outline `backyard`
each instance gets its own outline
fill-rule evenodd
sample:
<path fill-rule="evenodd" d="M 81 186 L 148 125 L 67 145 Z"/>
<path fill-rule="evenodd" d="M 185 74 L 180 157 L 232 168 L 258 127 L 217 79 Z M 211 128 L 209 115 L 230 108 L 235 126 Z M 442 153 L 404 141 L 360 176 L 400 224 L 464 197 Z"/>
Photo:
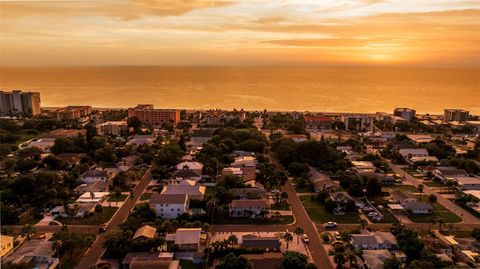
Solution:
<path fill-rule="evenodd" d="M 433 202 L 433 213 L 431 214 L 412 214 L 408 216 L 413 222 L 420 223 L 431 223 L 432 219 L 439 220 L 437 219 L 441 219 L 446 223 L 453 223 L 460 222 L 461 218 L 447 209 L 442 205 L 437 202 Z M 420 201 L 424 202 L 429 203 L 428 200 L 427 196 L 422 196 L 420 200 Z"/>
<path fill-rule="evenodd" d="M 300 200 L 301 200 L 304 206 L 312 221 L 316 223 L 324 223 L 330 221 L 334 221 L 338 223 L 360 223 L 360 218 L 357 212 L 351 213 L 347 213 L 344 215 L 335 215 L 326 210 L 325 206 L 319 202 L 311 200 L 312 195 L 306 195 L 304 196 L 300 196 Z"/>
<path fill-rule="evenodd" d="M 116 211 L 117 211 L 118 207 L 103 207 L 103 212 L 100 214 L 93 213 L 92 215 L 86 217 L 80 218 L 61 218 L 55 219 L 58 221 L 62 223 L 62 224 L 73 225 L 98 225 L 103 224 L 109 221 Z"/>

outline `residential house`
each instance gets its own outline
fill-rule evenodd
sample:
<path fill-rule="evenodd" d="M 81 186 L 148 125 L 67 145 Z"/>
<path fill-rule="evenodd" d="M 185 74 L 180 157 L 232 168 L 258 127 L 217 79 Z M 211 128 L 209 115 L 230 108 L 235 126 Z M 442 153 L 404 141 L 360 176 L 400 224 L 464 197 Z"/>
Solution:
<path fill-rule="evenodd" d="M 60 217 L 58 216 L 64 217 L 68 217 L 68 215 L 66 211 L 65 206 L 57 206 L 55 207 L 49 211 L 48 215 L 52 216 L 53 217 Z"/>
<path fill-rule="evenodd" d="M 108 190 L 109 184 L 107 181 L 93 181 L 95 182 L 88 183 L 84 183 L 76 187 L 73 191 L 78 194 L 82 194 L 88 192 L 105 192 Z"/>
<path fill-rule="evenodd" d="M 128 252 L 122 261 L 121 265 L 121 269 L 181 269 L 180 262 L 179 260 L 174 260 L 174 254 L 166 252 L 155 253 L 147 252 Z"/>
<path fill-rule="evenodd" d="M 399 150 L 400 155 L 407 161 L 411 158 L 414 157 L 428 157 L 429 155 L 427 150 L 423 148 L 405 148 Z"/>
<path fill-rule="evenodd" d="M 190 179 L 195 181 L 196 182 L 200 181 L 202 177 L 201 174 L 201 172 L 199 172 L 196 170 L 189 169 L 187 168 L 183 168 L 185 169 L 176 170 L 176 171 L 172 173 L 172 178 L 179 180 L 185 179 L 184 180 Z"/>
<path fill-rule="evenodd" d="M 432 214 L 433 210 L 433 208 L 431 204 L 423 202 L 419 202 L 418 201 L 414 202 L 407 202 L 403 205 L 405 209 L 409 211 L 414 214 Z"/>
<path fill-rule="evenodd" d="M 412 141 L 417 144 L 429 143 L 436 139 L 435 138 L 427 134 L 410 134 L 406 136 Z"/>
<path fill-rule="evenodd" d="M 155 210 L 157 216 L 161 217 L 165 219 L 174 219 L 188 212 L 189 202 L 189 197 L 187 193 L 179 194 L 155 193 L 151 195 L 150 202 L 150 207 Z"/>
<path fill-rule="evenodd" d="M 241 237 L 242 245 L 243 247 L 248 248 L 256 248 L 263 249 L 267 251 L 279 251 L 280 249 L 280 241 L 278 237 L 272 236 L 265 236 L 265 237 L 252 234 L 246 234 Z"/>
<path fill-rule="evenodd" d="M 56 138 L 46 137 L 45 138 L 33 139 L 29 142 L 26 144 L 22 144 L 21 143 L 20 148 L 25 148 L 34 147 L 38 148 L 44 152 L 49 152 L 51 147 L 54 145 L 55 141 Z"/>
<path fill-rule="evenodd" d="M 151 135 L 136 135 L 131 139 L 129 140 L 128 144 L 131 145 L 137 146 L 142 145 L 152 145 L 154 141 L 154 137 Z"/>
<path fill-rule="evenodd" d="M 76 203 L 94 203 L 96 204 L 102 202 L 109 194 L 109 192 L 84 192 L 76 201 Z"/>
<path fill-rule="evenodd" d="M 235 168 L 239 168 L 242 172 L 244 181 L 249 181 L 255 179 L 256 173 L 256 166 L 257 162 L 254 157 L 248 156 L 242 156 L 241 157 L 237 157 L 234 161 L 230 166 Z"/>
<path fill-rule="evenodd" d="M 2 260 L 2 262 L 12 262 L 13 264 L 28 263 L 32 268 L 47 269 L 52 269 L 56 268 L 59 263 L 58 258 L 53 258 L 53 251 L 52 246 L 54 242 L 46 240 L 35 239 L 24 242 L 18 249 L 16 249 L 13 253 Z"/>
<path fill-rule="evenodd" d="M 233 175 L 244 178 L 243 177 L 243 172 L 241 168 L 237 167 L 227 167 L 222 170 L 222 176 Z"/>
<path fill-rule="evenodd" d="M 203 164 L 199 162 L 191 161 L 185 161 L 178 164 L 177 164 L 176 168 L 177 170 L 188 169 L 193 170 L 201 175 L 203 167 Z"/>
<path fill-rule="evenodd" d="M 196 200 L 203 200 L 205 193 L 205 191 L 206 187 L 195 184 L 195 181 L 189 180 L 181 180 L 179 183 L 173 182 L 166 185 L 163 189 L 161 193 L 164 194 L 187 194 L 189 198 L 189 199 Z"/>
<path fill-rule="evenodd" d="M 268 215 L 270 209 L 270 205 L 266 199 L 252 199 L 250 200 L 233 200 L 229 205 L 229 215 L 232 217 L 248 217 L 253 218 L 260 217 L 264 217 Z"/>
<path fill-rule="evenodd" d="M 391 232 L 380 232 L 382 231 L 370 232 L 364 231 L 360 234 L 353 234 L 351 237 L 351 242 L 353 246 L 357 249 L 365 250 L 386 249 L 390 249 L 394 248 L 397 244 L 395 237 Z"/>
<path fill-rule="evenodd" d="M 197 130 L 194 130 L 191 135 L 190 138 L 190 140 L 188 144 L 192 147 L 196 147 L 203 146 L 203 144 L 207 142 L 212 138 L 213 134 L 213 129 L 201 129 Z"/>
<path fill-rule="evenodd" d="M 362 255 L 365 261 L 365 264 L 368 269 L 384 269 L 384 261 L 392 257 L 391 253 L 387 250 L 383 249 L 378 249 L 376 250 L 364 250 Z"/>
<path fill-rule="evenodd" d="M 416 202 L 417 200 L 417 199 L 413 193 L 406 191 L 397 190 L 391 192 L 391 199 L 396 203 L 398 203 L 405 207 L 405 204 L 411 202 Z"/>
<path fill-rule="evenodd" d="M 433 165 L 438 163 L 439 161 L 437 157 L 433 156 L 426 156 L 422 157 L 418 156 L 414 156 L 407 159 L 407 162 L 411 165 L 422 165 L 429 164 Z"/>
<path fill-rule="evenodd" d="M 136 230 L 133 236 L 133 240 L 138 238 L 145 239 L 153 239 L 155 236 L 157 229 L 154 227 L 148 225 L 144 225 Z"/>
<path fill-rule="evenodd" d="M 175 256 L 179 259 L 187 259 L 195 261 L 201 260 L 207 241 L 207 233 L 202 232 L 201 228 L 180 228 L 173 234 L 167 234 L 165 238 L 167 242 L 167 249 L 175 251 Z"/>
<path fill-rule="evenodd" d="M 458 183 L 457 188 L 462 191 L 465 190 L 480 190 L 480 178 L 476 177 L 457 177 L 453 180 Z"/>
<path fill-rule="evenodd" d="M 14 237 L 5 235 L 0 235 L 0 248 L 1 246 L 0 258 L 4 257 L 4 256 L 12 251 L 12 250 L 14 246 Z"/>
<path fill-rule="evenodd" d="M 423 241 L 427 249 L 432 251 L 433 253 L 440 254 L 444 254 L 451 258 L 453 257 L 453 254 L 452 247 L 447 244 L 443 241 L 438 238 L 424 238 Z"/>
<path fill-rule="evenodd" d="M 102 181 L 107 182 L 115 176 L 115 174 L 113 171 L 105 169 L 97 169 L 93 170 L 89 170 L 85 172 L 81 175 L 79 179 L 84 183 L 92 183 L 98 181 Z"/>
<path fill-rule="evenodd" d="M 468 176 L 468 172 L 463 169 L 459 169 L 455 167 L 450 167 L 446 166 L 448 167 L 440 167 L 436 168 L 433 172 L 434 176 L 445 182 L 452 180 L 453 180 L 458 177 L 464 177 Z"/>
<path fill-rule="evenodd" d="M 266 191 L 266 190 L 262 188 L 253 187 L 251 188 L 232 188 L 228 190 L 235 197 L 233 198 L 237 200 L 250 199 L 260 199 L 264 197 L 265 197 Z"/>
<path fill-rule="evenodd" d="M 284 136 L 291 139 L 295 142 L 296 143 L 304 142 L 308 140 L 307 136 L 303 134 L 288 134 Z"/>
<path fill-rule="evenodd" d="M 368 161 L 352 161 L 353 169 L 355 172 L 360 173 L 373 173 L 376 171 L 376 167 L 374 166 L 372 162 Z"/>
<path fill-rule="evenodd" d="M 280 252 L 266 252 L 262 254 L 245 254 L 241 255 L 241 256 L 246 258 L 252 265 L 252 269 L 276 269 L 281 268 L 281 264 L 283 259 L 283 254 Z"/>
<path fill-rule="evenodd" d="M 82 158 L 82 157 L 86 156 L 86 154 L 72 153 L 62 153 L 58 155 L 55 156 L 59 159 L 66 162 L 71 166 L 77 166 L 79 165 Z"/>

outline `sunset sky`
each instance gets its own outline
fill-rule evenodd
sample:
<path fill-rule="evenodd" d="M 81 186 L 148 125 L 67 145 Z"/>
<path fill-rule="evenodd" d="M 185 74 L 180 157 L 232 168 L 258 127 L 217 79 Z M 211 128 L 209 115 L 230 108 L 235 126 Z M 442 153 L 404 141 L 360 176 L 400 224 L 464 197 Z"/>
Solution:
<path fill-rule="evenodd" d="M 40 66 L 55 65 L 299 65 L 374 65 L 445 66 L 478 67 L 480 63 L 480 2 L 464 0 L 256 0 L 223 0 L 217 1 L 195 0 L 101 0 L 90 1 L 74 0 L 42 1 L 0 0 L 1 40 L 1 66 L 24 65 Z"/>

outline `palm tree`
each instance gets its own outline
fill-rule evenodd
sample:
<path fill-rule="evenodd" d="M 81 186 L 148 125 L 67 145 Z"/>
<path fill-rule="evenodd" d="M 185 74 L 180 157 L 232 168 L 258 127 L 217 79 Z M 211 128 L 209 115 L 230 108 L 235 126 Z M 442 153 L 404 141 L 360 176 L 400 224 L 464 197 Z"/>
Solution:
<path fill-rule="evenodd" d="M 293 237 L 291 233 L 287 232 L 286 232 L 283 237 L 284 237 L 284 239 L 286 242 L 286 247 L 287 251 L 289 247 L 289 241 L 290 243 L 293 239 Z"/>
<path fill-rule="evenodd" d="M 27 225 L 23 226 L 21 232 L 22 236 L 26 236 L 27 237 L 27 241 L 31 240 L 30 239 L 30 234 L 35 233 L 36 231 L 34 227 L 30 224 L 25 224 Z"/>
<path fill-rule="evenodd" d="M 90 191 L 90 197 L 92 201 L 95 197 L 95 195 L 93 191 Z"/>
<path fill-rule="evenodd" d="M 347 259 L 349 263 L 349 267 L 352 268 L 352 265 L 355 260 L 356 262 L 356 257 L 354 253 L 350 251 L 348 251 L 347 254 Z"/>
<path fill-rule="evenodd" d="M 431 193 L 428 197 L 428 201 L 429 201 L 432 207 L 433 207 L 433 205 L 437 200 L 437 199 L 436 195 L 432 194 Z"/>
<path fill-rule="evenodd" d="M 424 189 L 424 185 L 423 184 L 419 184 L 417 188 L 420 194 L 420 199 L 421 201 L 423 191 Z"/>
<path fill-rule="evenodd" d="M 334 261 L 337 265 L 337 268 L 343 268 L 343 264 L 347 261 L 346 260 L 344 253 L 340 252 L 338 253 L 336 253 L 334 257 Z"/>
<path fill-rule="evenodd" d="M 439 226 L 439 231 L 440 231 L 442 230 L 442 226 L 445 226 L 445 220 L 442 218 L 438 218 L 435 220 L 436 222 Z"/>
<path fill-rule="evenodd" d="M 280 212 L 276 211 L 273 213 L 275 221 L 278 221 L 279 220 L 281 215 Z"/>
<path fill-rule="evenodd" d="M 229 236 L 227 240 L 228 242 L 231 246 L 232 247 L 233 247 L 238 243 L 238 239 L 236 235 L 234 234 L 233 234 Z"/>
<path fill-rule="evenodd" d="M 366 227 L 368 223 L 365 219 L 361 219 L 360 222 L 360 228 L 361 226 L 362 230 L 366 228 L 364 227 Z"/>
<path fill-rule="evenodd" d="M 303 234 L 304 232 L 303 228 L 299 226 L 297 226 L 294 230 L 295 235 L 297 235 L 297 242 L 299 242 L 299 236 Z"/>
<path fill-rule="evenodd" d="M 97 218 L 100 222 L 100 216 L 101 216 L 103 211 L 103 207 L 99 204 L 98 203 L 95 207 L 94 211 L 95 211 L 96 214 L 97 212 Z"/>

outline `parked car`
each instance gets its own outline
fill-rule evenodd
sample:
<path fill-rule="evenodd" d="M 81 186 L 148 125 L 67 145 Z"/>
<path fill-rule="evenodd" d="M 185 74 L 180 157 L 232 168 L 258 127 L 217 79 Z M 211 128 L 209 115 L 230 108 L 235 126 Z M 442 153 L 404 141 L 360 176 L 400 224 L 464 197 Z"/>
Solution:
<path fill-rule="evenodd" d="M 309 239 L 307 235 L 305 234 L 304 233 L 301 237 L 303 242 L 305 243 L 309 243 Z"/>
<path fill-rule="evenodd" d="M 103 233 L 106 232 L 106 226 L 104 223 L 103 225 L 99 227 L 99 233 Z"/>
<path fill-rule="evenodd" d="M 337 227 L 337 223 L 335 222 L 326 222 L 328 223 L 324 223 L 323 226 L 325 228 L 333 228 Z"/>

